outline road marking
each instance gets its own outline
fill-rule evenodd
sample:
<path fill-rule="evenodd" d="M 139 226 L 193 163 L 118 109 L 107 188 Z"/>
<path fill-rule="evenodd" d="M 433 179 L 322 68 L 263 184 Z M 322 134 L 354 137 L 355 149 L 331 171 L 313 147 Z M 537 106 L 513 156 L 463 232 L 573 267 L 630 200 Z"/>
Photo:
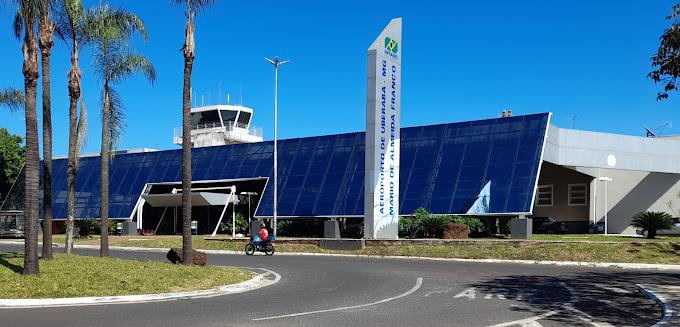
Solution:
<path fill-rule="evenodd" d="M 455 298 L 466 297 L 470 299 L 475 299 L 476 297 L 476 289 L 473 287 L 471 287 L 458 294 L 453 297 Z"/>
<path fill-rule="evenodd" d="M 524 323 L 519 326 L 523 327 L 545 327 L 537 321 L 530 321 L 525 323 Z"/>
<path fill-rule="evenodd" d="M 632 291 L 627 290 L 623 288 L 612 286 L 611 286 L 604 284 L 595 284 L 595 286 L 602 289 L 611 291 L 624 294 L 632 294 Z"/>
<path fill-rule="evenodd" d="M 269 317 L 257 318 L 251 320 L 255 321 L 259 321 L 276 319 L 309 315 L 331 312 L 339 311 L 348 310 L 366 307 L 384 303 L 392 301 L 409 295 L 415 292 L 422 286 L 423 278 L 418 277 L 415 285 L 411 289 L 406 292 L 396 296 L 365 304 L 352 306 L 335 308 L 322 310 L 305 312 L 282 315 Z"/>
<path fill-rule="evenodd" d="M 571 311 L 576 314 L 576 318 L 591 325 L 595 327 L 612 327 L 612 325 L 608 323 L 598 322 L 594 321 L 596 318 L 574 307 L 574 304 L 580 300 L 576 291 L 576 290 L 569 285 L 564 282 L 558 282 L 563 288 L 567 289 L 570 294 L 570 301 L 564 305 L 564 309 Z"/>
<path fill-rule="evenodd" d="M 536 316 L 519 320 L 512 321 L 498 324 L 489 326 L 487 327 L 507 327 L 512 326 L 519 325 L 523 327 L 537 327 L 542 326 L 537 320 L 543 319 L 551 316 L 557 314 L 557 311 L 550 311 L 543 314 Z"/>

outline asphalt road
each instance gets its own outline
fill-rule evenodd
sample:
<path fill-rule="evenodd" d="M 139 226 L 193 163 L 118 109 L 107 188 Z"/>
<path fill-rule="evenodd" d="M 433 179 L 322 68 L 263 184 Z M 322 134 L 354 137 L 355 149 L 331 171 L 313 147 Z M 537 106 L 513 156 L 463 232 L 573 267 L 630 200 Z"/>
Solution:
<path fill-rule="evenodd" d="M 209 255 L 209 264 L 272 269 L 283 277 L 277 284 L 250 292 L 219 297 L 162 302 L 75 307 L 0 310 L 0 326 L 289 326 L 521 326 L 526 327 L 559 326 L 651 326 L 658 320 L 660 313 L 657 307 L 633 289 L 636 283 L 670 284 L 680 285 L 680 274 L 645 271 L 528 265 L 465 263 L 421 260 L 304 256 L 272 256 Z M 164 254 L 112 251 L 112 256 L 165 261 Z M 0 251 L 22 252 L 23 246 L 0 245 Z M 95 251 L 75 250 L 80 254 L 97 255 Z"/>

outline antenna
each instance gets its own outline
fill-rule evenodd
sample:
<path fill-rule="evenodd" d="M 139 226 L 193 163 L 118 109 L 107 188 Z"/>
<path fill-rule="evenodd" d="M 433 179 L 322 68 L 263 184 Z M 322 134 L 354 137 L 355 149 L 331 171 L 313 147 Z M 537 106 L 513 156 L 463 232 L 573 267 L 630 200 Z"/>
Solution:
<path fill-rule="evenodd" d="M 217 103 L 218 105 L 221 104 L 221 81 L 219 81 L 218 86 L 218 101 Z"/>
<path fill-rule="evenodd" d="M 576 115 L 571 115 L 573 116 L 569 119 L 572 120 L 572 129 L 576 129 L 575 128 Z"/>
<path fill-rule="evenodd" d="M 230 104 L 230 95 L 231 94 L 227 93 L 227 104 Z"/>
<path fill-rule="evenodd" d="M 239 85 L 240 101 L 240 105 L 243 105 L 243 99 L 242 84 Z"/>
<path fill-rule="evenodd" d="M 203 107 L 204 105 L 204 95 L 202 95 L 201 98 L 202 102 L 201 106 Z"/>
<path fill-rule="evenodd" d="M 672 127 L 672 123 L 668 121 L 661 125 L 653 129 L 651 129 L 645 125 L 643 125 L 643 127 L 645 131 L 645 136 L 651 138 L 657 137 L 660 134 L 667 128 L 668 128 Z"/>

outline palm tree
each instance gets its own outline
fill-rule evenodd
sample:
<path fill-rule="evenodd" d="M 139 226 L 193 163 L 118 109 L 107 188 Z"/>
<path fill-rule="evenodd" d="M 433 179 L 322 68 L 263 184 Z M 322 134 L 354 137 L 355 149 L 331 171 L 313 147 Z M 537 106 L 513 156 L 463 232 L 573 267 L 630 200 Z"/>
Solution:
<path fill-rule="evenodd" d="M 643 229 L 643 235 L 650 239 L 654 239 L 656 235 L 658 230 L 662 230 L 669 229 L 673 228 L 674 224 L 673 219 L 671 215 L 665 212 L 660 212 L 644 211 L 646 212 L 641 212 L 634 216 L 631 222 L 631 225 Z"/>
<path fill-rule="evenodd" d="M 41 53 L 42 84 L 43 152 L 43 236 L 42 259 L 52 260 L 52 199 L 51 194 L 52 160 L 52 137 L 51 114 L 50 73 L 50 61 L 51 49 L 53 45 L 53 35 L 55 28 L 50 16 L 54 0 L 40 0 L 39 9 L 38 29 L 39 33 L 39 45 Z"/>
<path fill-rule="evenodd" d="M 38 72 L 38 46 L 36 38 L 36 23 L 38 12 L 38 0 L 16 0 L 17 10 L 14 23 L 15 34 L 18 38 L 23 32 L 22 52 L 23 56 L 24 94 L 24 107 L 26 136 L 25 140 L 26 144 L 25 149 L 26 160 L 25 167 L 24 229 L 25 241 L 23 275 L 37 275 L 39 271 L 39 264 L 37 250 L 37 227 L 39 220 L 39 205 L 38 201 L 39 183 L 39 153 L 37 126 L 36 101 Z M 16 101 L 17 94 L 15 90 L 8 95 Z"/>
<path fill-rule="evenodd" d="M 75 213 L 75 182 L 77 167 L 77 159 L 78 145 L 84 135 L 79 135 L 79 130 L 83 131 L 84 127 L 84 123 L 83 107 L 81 104 L 81 111 L 80 120 L 77 113 L 77 107 L 81 94 L 80 82 L 81 78 L 81 73 L 78 64 L 80 46 L 87 41 L 85 38 L 84 10 L 80 0 L 59 0 L 59 6 L 55 23 L 55 30 L 58 36 L 68 45 L 71 57 L 71 65 L 68 74 L 69 112 L 69 134 L 68 153 L 67 176 L 67 201 L 65 251 L 68 255 L 72 253 L 73 245 L 73 237 Z M 83 124 L 79 124 L 81 120 Z"/>
<path fill-rule="evenodd" d="M 195 57 L 194 49 L 195 45 L 194 38 L 194 30 L 193 19 L 200 10 L 213 5 L 216 0 L 170 0 L 179 5 L 186 5 L 186 20 L 184 43 L 181 49 L 184 59 L 183 88 L 182 115 L 182 216 L 183 227 L 182 229 L 183 247 L 183 263 L 190 266 L 193 262 L 192 257 L 191 212 L 191 148 L 190 125 L 191 78 L 193 62 Z"/>
<path fill-rule="evenodd" d="M 81 73 L 78 63 L 80 48 L 91 42 L 95 30 L 105 25 L 122 30 L 128 30 L 139 23 L 138 18 L 126 12 L 116 10 L 116 14 L 106 16 L 103 21 L 94 16 L 95 10 L 85 11 L 80 0 L 59 0 L 59 6 L 56 17 L 55 30 L 58 36 L 67 43 L 71 54 L 71 66 L 68 73 L 69 107 L 69 136 L 67 178 L 67 211 L 65 249 L 66 254 L 72 253 L 73 245 L 73 234 L 75 214 L 75 181 L 78 164 L 78 150 L 83 143 L 86 132 L 86 122 L 85 107 L 81 98 Z M 80 114 L 77 116 L 77 108 L 80 99 Z"/>
<path fill-rule="evenodd" d="M 120 10 L 113 9 L 106 5 L 101 4 L 87 15 L 96 19 L 97 27 L 90 30 L 94 44 L 95 71 L 99 76 L 103 84 L 101 99 L 102 105 L 102 135 L 100 159 L 100 221 L 101 227 L 100 250 L 100 257 L 109 256 L 108 231 L 109 161 L 111 150 L 115 148 L 124 127 L 123 114 L 124 109 L 122 99 L 112 86 L 135 73 L 142 73 L 152 85 L 155 80 L 155 69 L 149 60 L 144 56 L 130 52 L 126 49 L 127 43 L 132 31 L 138 31 L 146 41 L 147 36 L 143 22 L 138 17 Z M 123 16 L 128 15 L 132 24 L 117 27 L 107 24 L 112 16 Z"/>

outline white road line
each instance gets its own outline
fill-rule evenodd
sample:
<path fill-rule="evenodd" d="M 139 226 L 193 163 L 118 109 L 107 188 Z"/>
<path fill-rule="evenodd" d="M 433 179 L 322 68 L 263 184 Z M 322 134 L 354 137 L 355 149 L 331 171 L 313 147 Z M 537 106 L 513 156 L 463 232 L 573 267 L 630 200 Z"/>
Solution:
<path fill-rule="evenodd" d="M 602 289 L 611 291 L 623 294 L 632 294 L 633 292 L 629 290 L 627 290 L 623 288 L 612 286 L 611 286 L 604 284 L 595 284 L 595 286 Z"/>
<path fill-rule="evenodd" d="M 537 321 L 529 321 L 531 322 L 527 322 L 520 325 L 522 327 L 545 327 Z"/>
<path fill-rule="evenodd" d="M 557 314 L 557 311 L 550 311 L 543 314 L 536 316 L 519 320 L 512 321 L 498 324 L 489 326 L 487 327 L 506 327 L 518 325 L 524 327 L 537 327 L 542 326 L 537 320 L 543 319 L 551 316 Z"/>
<path fill-rule="evenodd" d="M 305 312 L 282 315 L 269 317 L 257 318 L 251 320 L 255 321 L 259 321 L 276 319 L 292 317 L 308 315 L 331 312 L 339 311 L 348 310 L 366 307 L 384 303 L 392 301 L 409 295 L 415 292 L 422 286 L 423 278 L 418 277 L 415 285 L 411 289 L 406 292 L 396 296 L 373 302 L 365 304 L 352 306 L 335 308 L 323 310 Z"/>
<path fill-rule="evenodd" d="M 642 292 L 646 296 L 657 303 L 661 307 L 663 315 L 662 319 L 651 327 L 665 326 L 669 325 L 674 312 L 671 305 L 666 298 L 655 292 L 650 289 L 646 288 L 640 284 L 635 284 L 636 288 Z"/>
<path fill-rule="evenodd" d="M 594 317 L 578 309 L 576 309 L 573 305 L 580 300 L 576 291 L 576 290 L 569 285 L 564 282 L 558 282 L 563 288 L 567 289 L 570 294 L 570 301 L 564 305 L 564 309 L 571 311 L 576 314 L 576 318 L 591 325 L 595 327 L 611 327 L 612 325 L 608 323 L 603 323 L 594 321 Z"/>

